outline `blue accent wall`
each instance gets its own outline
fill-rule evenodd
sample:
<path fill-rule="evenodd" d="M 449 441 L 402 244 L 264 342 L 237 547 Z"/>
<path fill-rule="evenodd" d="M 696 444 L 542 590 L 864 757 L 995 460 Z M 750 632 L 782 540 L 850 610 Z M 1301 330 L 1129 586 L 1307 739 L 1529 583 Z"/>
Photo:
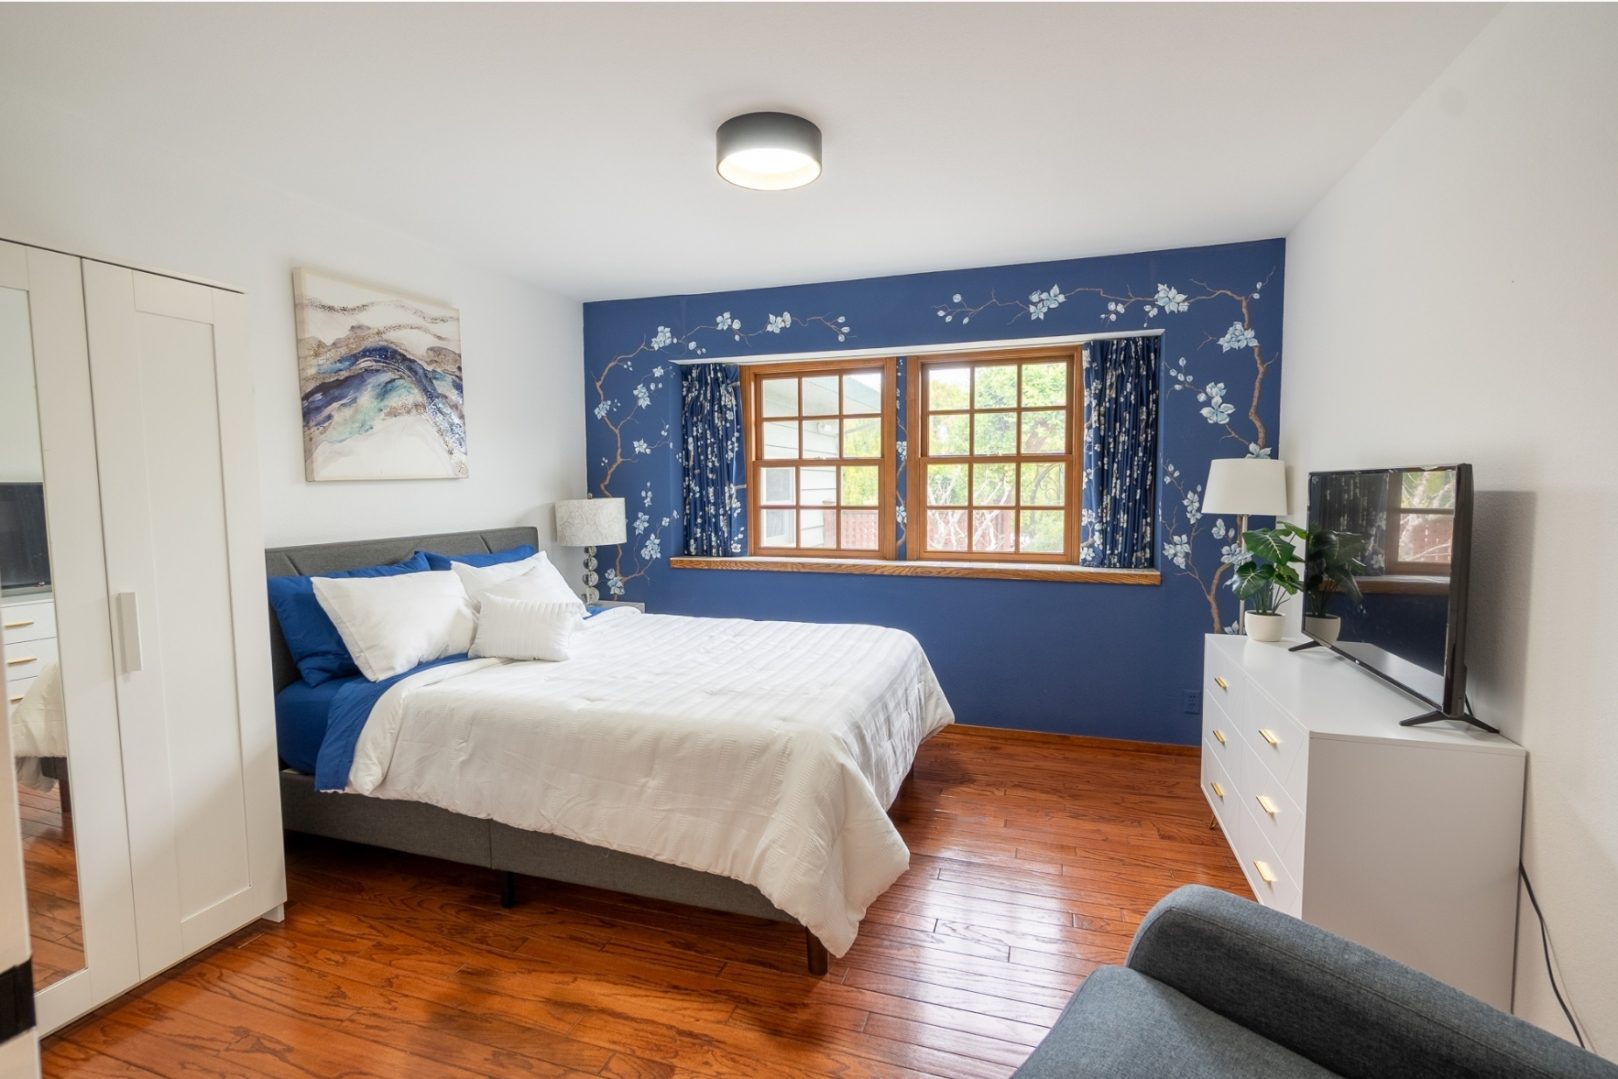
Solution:
<path fill-rule="evenodd" d="M 1201 490 L 1212 458 L 1272 454 L 1278 437 L 1284 241 L 1271 241 L 719 293 L 599 302 L 585 305 L 586 408 L 590 487 L 595 494 L 625 497 L 631 526 L 628 544 L 602 553 L 606 592 L 646 602 L 653 612 L 823 622 L 865 622 L 905 629 L 921 640 L 961 723 L 1189 744 L 1199 740 L 1199 715 L 1186 711 L 1186 693 L 1200 689 L 1201 636 L 1233 625 L 1238 605 L 1225 586 L 1237 547 L 1233 518 L 1201 515 Z M 1136 329 L 1163 329 L 1157 549 L 1161 586 L 671 569 L 667 559 L 681 552 L 680 394 L 675 360 L 875 348 L 1055 336 Z"/>

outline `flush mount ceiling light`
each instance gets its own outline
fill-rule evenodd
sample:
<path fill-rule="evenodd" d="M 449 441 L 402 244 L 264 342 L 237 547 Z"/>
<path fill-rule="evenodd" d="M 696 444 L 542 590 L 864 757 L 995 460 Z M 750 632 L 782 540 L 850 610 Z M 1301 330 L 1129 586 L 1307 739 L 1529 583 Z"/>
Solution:
<path fill-rule="evenodd" d="M 734 185 L 757 190 L 784 190 L 805 186 L 821 175 L 822 136 L 818 127 L 803 117 L 779 112 L 754 112 L 733 117 L 719 127 L 717 133 L 717 170 L 721 177 Z"/>

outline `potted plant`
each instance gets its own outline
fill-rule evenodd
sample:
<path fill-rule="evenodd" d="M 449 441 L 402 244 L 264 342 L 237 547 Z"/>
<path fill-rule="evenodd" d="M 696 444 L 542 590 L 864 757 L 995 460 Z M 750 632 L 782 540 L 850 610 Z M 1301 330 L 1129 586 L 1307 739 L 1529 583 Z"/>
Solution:
<path fill-rule="evenodd" d="M 1341 593 L 1352 607 L 1358 607 L 1363 597 L 1356 578 L 1367 569 L 1359 558 L 1365 547 L 1365 537 L 1355 533 L 1319 529 L 1309 532 L 1306 542 L 1305 614 L 1304 629 L 1309 636 L 1330 646 L 1338 640 L 1341 627 L 1341 616 L 1328 613 L 1327 607 L 1332 593 Z"/>
<path fill-rule="evenodd" d="M 1306 538 L 1307 532 L 1297 526 L 1283 523 L 1272 529 L 1249 530 L 1243 534 L 1243 544 L 1251 557 L 1237 566 L 1230 586 L 1237 596 L 1250 605 L 1244 616 L 1244 627 L 1248 636 L 1257 641 L 1276 642 L 1282 639 L 1283 620 L 1277 609 L 1285 598 L 1299 591 L 1303 582 L 1295 565 L 1303 562 L 1292 540 Z"/>

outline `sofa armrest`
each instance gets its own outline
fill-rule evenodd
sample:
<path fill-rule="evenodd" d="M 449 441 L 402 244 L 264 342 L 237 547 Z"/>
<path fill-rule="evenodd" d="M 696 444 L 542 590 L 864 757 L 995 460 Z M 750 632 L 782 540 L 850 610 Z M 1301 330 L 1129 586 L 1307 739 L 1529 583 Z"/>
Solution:
<path fill-rule="evenodd" d="M 1332 1071 L 1351 1077 L 1471 1075 L 1485 1077 L 1543 1076 L 1618 1079 L 1617 1066 L 1376 952 L 1259 904 L 1199 885 L 1173 892 L 1152 908 L 1138 929 L 1127 960 L 1129 967 L 1168 985 L 1215 1012 Z"/>

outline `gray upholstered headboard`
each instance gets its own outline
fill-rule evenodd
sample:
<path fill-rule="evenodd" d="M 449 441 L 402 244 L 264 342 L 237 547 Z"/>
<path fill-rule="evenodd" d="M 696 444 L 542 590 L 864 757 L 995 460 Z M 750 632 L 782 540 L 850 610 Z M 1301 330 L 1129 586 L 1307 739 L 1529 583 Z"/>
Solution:
<path fill-rule="evenodd" d="M 267 549 L 266 554 L 267 576 L 316 575 L 400 561 L 419 549 L 449 555 L 486 553 L 521 545 L 538 543 L 537 529 L 530 527 L 513 527 L 480 531 L 412 536 L 384 539 L 352 541 Z M 277 692 L 300 678 L 272 610 L 269 614 L 274 685 Z"/>

